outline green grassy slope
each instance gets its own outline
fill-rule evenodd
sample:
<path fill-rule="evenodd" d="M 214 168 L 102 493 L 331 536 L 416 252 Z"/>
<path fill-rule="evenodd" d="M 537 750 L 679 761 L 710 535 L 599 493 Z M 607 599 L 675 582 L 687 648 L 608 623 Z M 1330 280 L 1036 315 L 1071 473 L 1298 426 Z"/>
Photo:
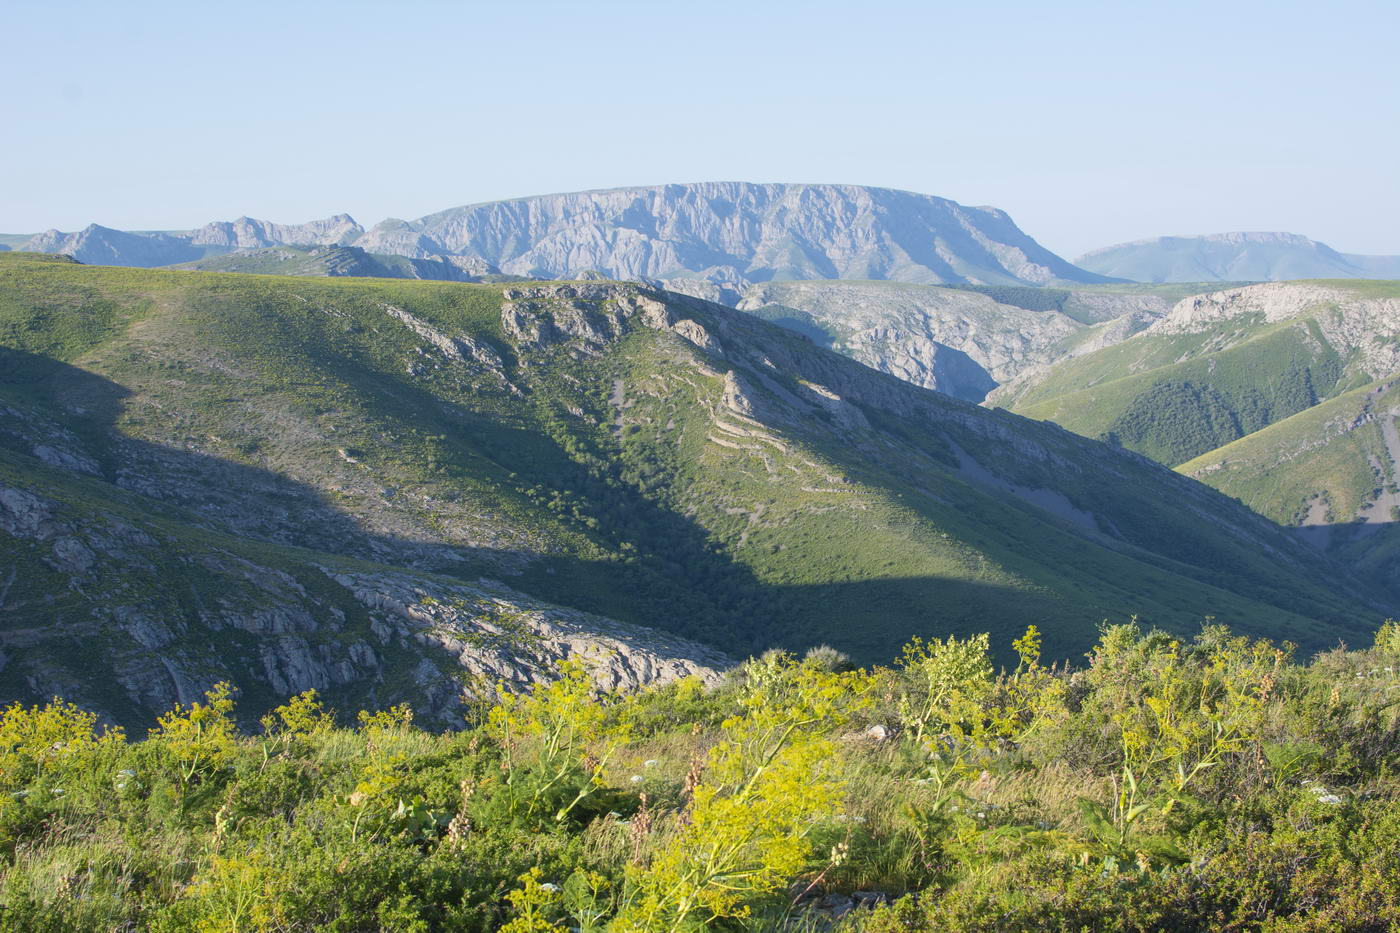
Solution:
<path fill-rule="evenodd" d="M 716 305 L 616 283 L 514 287 L 356 279 L 303 279 L 144 270 L 0 260 L 1 440 L 5 484 L 24 491 L 62 465 L 85 485 L 83 494 L 182 519 L 182 527 L 262 546 L 290 547 L 470 581 L 485 575 L 552 602 L 695 637 L 734 652 L 829 641 L 861 658 L 884 661 L 909 635 L 991 630 L 1000 637 L 1038 623 L 1055 657 L 1084 651 L 1100 619 L 1135 614 L 1180 631 L 1208 616 L 1313 647 L 1358 636 L 1384 616 L 1360 582 L 1314 558 L 1284 532 L 1208 489 L 1139 458 L 1009 414 L 983 410 L 875 373 L 784 330 Z M 3 612 L 3 626 L 34 629 L 51 623 L 41 589 Z M 110 570 L 96 571 L 121 609 L 121 547 Z M 7 556 L 28 547 L 0 533 Z"/>
<path fill-rule="evenodd" d="M 1399 340 L 1394 313 L 1363 307 L 1369 301 L 1400 298 L 1400 283 L 1326 281 L 1261 286 L 1207 297 L 1206 304 L 1223 299 L 1228 312 L 1215 318 L 1188 324 L 1193 309 L 1181 305 L 1168 320 L 1119 344 L 1074 358 L 992 397 L 995 402 L 1029 417 L 1048 419 L 1087 436 L 1107 439 L 1169 464 L 1182 463 L 1389 373 L 1378 361 L 1395 355 L 1380 344 Z"/>
<path fill-rule="evenodd" d="M 1337 390 L 1343 373 L 1342 362 L 1313 326 L 1289 322 L 1254 328 L 1246 336 L 1236 321 L 1208 333 L 1164 336 L 1145 335 L 1056 367 L 1050 377 L 1016 400 L 1014 410 L 1029 417 L 1052 420 L 1077 433 L 1109 440 L 1172 465 L 1213 449 L 1306 408 Z M 1211 351 L 1211 343 L 1224 340 L 1229 348 Z"/>
<path fill-rule="evenodd" d="M 1400 454 L 1400 383 L 1394 377 L 1353 390 L 1179 466 L 1177 470 L 1211 485 L 1282 524 L 1308 526 L 1305 534 L 1340 560 L 1395 589 L 1400 587 Z"/>
<path fill-rule="evenodd" d="M 1400 407 L 1400 385 L 1393 379 L 1367 385 L 1327 401 L 1176 467 L 1179 471 L 1220 489 L 1281 524 L 1301 524 L 1307 519 L 1311 503 L 1325 497 L 1325 516 L 1329 522 L 1351 522 L 1397 479 L 1384 433 Z"/>

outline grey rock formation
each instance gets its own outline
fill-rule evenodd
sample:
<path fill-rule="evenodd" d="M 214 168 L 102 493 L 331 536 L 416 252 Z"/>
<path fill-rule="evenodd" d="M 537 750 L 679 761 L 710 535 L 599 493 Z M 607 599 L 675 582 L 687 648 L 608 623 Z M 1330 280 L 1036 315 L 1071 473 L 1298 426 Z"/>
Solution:
<path fill-rule="evenodd" d="M 1022 373 L 1130 336 L 1169 310 L 1169 301 L 1148 295 L 1078 292 L 1065 292 L 1061 303 L 1075 311 L 1080 320 L 1056 310 L 1035 311 L 999 302 L 973 291 L 896 283 L 808 281 L 759 284 L 748 289 L 737 306 L 804 334 L 869 366 L 918 385 L 977 402 L 998 385 L 1017 379 Z M 1104 324 L 1091 325 L 1081 322 L 1085 317 L 1106 319 Z"/>
<path fill-rule="evenodd" d="M 534 197 L 453 208 L 411 222 L 390 218 L 365 231 L 348 214 L 297 225 L 281 225 L 245 217 L 186 232 L 127 233 L 94 226 L 76 235 L 50 231 L 30 239 L 22 248 L 45 252 L 67 252 L 88 263 L 151 266 L 188 262 L 230 251 L 281 246 L 357 246 L 367 252 L 459 264 L 467 275 L 501 273 L 531 278 L 570 279 L 588 276 L 656 281 L 679 292 L 732 304 L 749 284 L 786 279 L 870 279 L 914 282 L 1016 285 L 1106 281 L 1103 277 L 1076 267 L 1037 244 L 1002 211 L 904 191 L 859 186 L 713 182 L 592 191 Z"/>
<path fill-rule="evenodd" d="M 1050 253 L 1019 229 L 1003 211 L 903 191 L 848 185 L 813 185 L 718 182 L 616 189 L 534 197 L 454 208 L 406 224 L 399 222 L 370 231 L 359 245 L 377 252 L 419 251 L 478 256 L 508 273 L 541 278 L 571 278 L 588 269 L 615 279 L 697 280 L 733 290 L 758 281 L 829 278 L 1000 284 L 1103 281 Z"/>
<path fill-rule="evenodd" d="M 1348 289 L 1321 284 L 1280 282 L 1255 285 L 1186 298 L 1177 304 L 1170 313 L 1145 330 L 1150 335 L 1194 334 L 1211 330 L 1223 321 L 1243 317 L 1275 324 L 1308 314 L 1316 320 L 1323 339 L 1352 367 L 1357 367 L 1374 379 L 1400 371 L 1400 299 L 1375 297 Z"/>
<path fill-rule="evenodd" d="M 305 276 L 397 278 L 463 282 L 480 281 L 483 277 L 495 275 L 497 271 L 487 263 L 470 257 L 413 258 L 405 256 L 368 253 L 359 247 L 338 245 L 306 247 L 282 246 L 239 248 L 191 262 L 179 264 L 176 268 L 206 271 Z"/>
<path fill-rule="evenodd" d="M 440 244 L 422 232 L 412 223 L 394 218 L 389 218 L 375 225 L 359 239 L 358 245 L 367 251 L 418 258 L 429 258 L 442 255 L 446 252 Z"/>
<path fill-rule="evenodd" d="M 258 248 L 279 245 L 344 245 L 354 242 L 365 230 L 347 214 L 340 214 L 329 218 L 297 225 L 282 225 L 243 216 L 232 222 L 213 222 L 195 231 L 190 238 L 191 245 L 224 247 L 231 249 Z"/>
<path fill-rule="evenodd" d="M 581 659 L 601 689 L 628 690 L 692 675 L 712 683 L 733 662 L 722 653 L 681 637 L 546 603 L 493 581 L 451 582 L 410 571 L 302 564 L 283 569 L 217 548 L 205 548 L 140 530 L 110 512 L 81 510 L 41 494 L 0 483 L 0 528 L 9 558 L 38 557 L 70 589 L 86 594 L 84 613 L 63 612 L 49 626 L 6 629 L 0 643 L 38 699 L 54 690 L 121 722 L 135 709 L 154 713 L 176 702 L 188 703 L 219 679 L 283 698 L 313 688 L 360 702 L 410 700 L 421 717 L 440 727 L 460 727 L 466 702 L 553 678 L 558 660 Z M 101 632 L 101 662 L 118 688 L 69 681 L 48 660 L 73 638 Z M 197 577 L 202 595 L 187 614 L 171 613 L 162 593 Z M 0 575 L 0 606 L 28 592 L 27 581 Z"/>

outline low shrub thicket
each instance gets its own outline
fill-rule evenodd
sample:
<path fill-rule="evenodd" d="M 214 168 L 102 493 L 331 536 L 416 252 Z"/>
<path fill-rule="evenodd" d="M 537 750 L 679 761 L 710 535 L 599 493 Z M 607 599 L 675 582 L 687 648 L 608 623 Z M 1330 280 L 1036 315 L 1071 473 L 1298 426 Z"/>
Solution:
<path fill-rule="evenodd" d="M 558 680 L 500 700 L 476 728 L 448 735 L 417 730 L 407 707 L 363 714 L 347 729 L 308 692 L 267 715 L 257 736 L 239 733 L 228 688 L 170 712 L 139 742 L 64 701 L 0 713 L 0 845 L 5 853 L 0 919 L 5 929 L 675 931 L 700 929 L 1035 930 L 1388 930 L 1400 923 L 1400 625 L 1388 622 L 1368 651 L 1338 650 L 1299 664 L 1288 646 L 1250 640 L 1209 625 L 1190 643 L 1131 625 L 1106 627 L 1085 668 L 1042 666 L 1035 628 L 1015 643 L 1017 668 L 994 671 L 986 637 L 913 642 L 893 667 L 857 671 L 819 651 L 803 661 L 775 652 L 746 663 L 713 688 L 691 679 L 628 696 L 597 694 L 581 664 L 564 663 Z M 880 891 L 841 917 L 818 905 L 852 904 L 828 895 Z"/>

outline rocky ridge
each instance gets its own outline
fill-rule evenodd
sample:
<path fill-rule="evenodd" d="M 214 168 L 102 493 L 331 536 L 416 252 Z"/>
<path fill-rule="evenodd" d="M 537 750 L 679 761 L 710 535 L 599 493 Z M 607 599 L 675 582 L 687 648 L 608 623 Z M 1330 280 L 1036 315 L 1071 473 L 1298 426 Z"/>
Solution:
<path fill-rule="evenodd" d="M 411 701 L 421 717 L 448 729 L 461 726 L 466 703 L 553 677 L 559 660 L 581 659 L 601 689 L 631 689 L 693 675 L 710 681 L 733 662 L 720 652 L 676 636 L 545 603 L 491 580 L 463 583 L 397 569 L 349 566 L 338 558 L 277 554 L 255 560 L 234 540 L 200 546 L 170 529 L 120 511 L 85 508 L 63 496 L 61 478 L 54 496 L 0 482 L 0 529 L 19 550 L 8 553 L 20 562 L 0 584 L 0 611 L 23 614 L 43 592 L 82 592 L 92 602 L 54 605 L 52 625 L 0 631 L 0 670 L 12 695 L 68 697 L 103 712 L 111 720 L 131 722 L 177 703 L 193 703 L 217 680 L 231 680 L 252 698 L 289 696 L 310 689 L 355 703 Z M 73 680 L 70 672 L 47 663 L 48 652 L 92 651 L 98 644 L 111 681 L 101 684 Z M 168 594 L 183 587 L 198 592 L 197 603 L 184 613 L 171 613 Z M 47 580 L 19 580 L 21 569 Z"/>
<path fill-rule="evenodd" d="M 433 258 L 421 258 L 369 253 L 359 247 L 337 245 L 304 247 L 282 246 L 240 248 L 207 256 L 199 260 L 177 264 L 174 268 L 202 271 L 307 276 L 396 278 L 464 282 L 475 282 L 498 274 L 494 267 L 472 257 L 449 256 Z"/>
<path fill-rule="evenodd" d="M 1289 283 L 1261 284 L 1182 299 L 1168 314 L 1145 329 L 1148 336 L 1199 334 L 1219 327 L 1222 322 L 1251 318 L 1271 324 L 1308 316 L 1317 322 L 1326 341 L 1341 355 L 1352 358 L 1375 378 L 1400 371 L 1400 298 L 1371 296 L 1355 290 L 1316 283 Z"/>
<path fill-rule="evenodd" d="M 18 248 L 23 251 L 67 254 L 86 264 L 156 267 L 198 261 L 208 256 L 275 246 L 332 246 L 350 244 L 364 231 L 349 215 L 341 214 L 322 220 L 293 225 L 284 225 L 243 217 L 231 222 L 213 222 L 193 231 L 128 232 L 93 224 L 73 234 L 52 229 L 34 236 Z"/>
<path fill-rule="evenodd" d="M 1075 317 L 1058 310 L 1029 310 L 971 291 L 893 283 L 808 281 L 757 284 L 746 290 L 737 306 L 802 333 L 869 366 L 912 383 L 972 401 L 981 401 L 990 391 L 1031 371 L 1124 339 L 1148 326 L 1171 307 L 1169 302 L 1156 296 L 1069 291 L 1065 304 Z M 1097 325 L 1084 320 L 1103 320 Z"/>

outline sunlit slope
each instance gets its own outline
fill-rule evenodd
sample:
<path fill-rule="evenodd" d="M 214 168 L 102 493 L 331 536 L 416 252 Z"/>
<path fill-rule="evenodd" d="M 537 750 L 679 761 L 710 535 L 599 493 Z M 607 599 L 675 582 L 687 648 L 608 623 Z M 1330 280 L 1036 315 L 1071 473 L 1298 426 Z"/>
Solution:
<path fill-rule="evenodd" d="M 13 487 L 29 484 L 21 464 L 72 473 L 90 485 L 184 515 L 207 531 L 473 582 L 483 575 L 550 602 L 689 636 L 734 652 L 828 641 L 863 658 L 885 660 L 909 635 L 1044 627 L 1052 654 L 1082 652 L 1100 619 L 1134 614 L 1175 629 L 1192 629 L 1204 615 L 1313 646 L 1358 635 L 1385 616 L 1364 585 L 1318 558 L 1278 528 L 1207 488 L 1134 456 L 1013 415 L 981 409 L 879 374 L 781 329 L 716 305 L 623 284 L 492 286 L 354 279 L 303 279 L 99 268 L 0 260 L 0 342 L 6 349 L 3 436 Z M 120 606 L 120 567 L 104 565 L 83 587 L 102 581 Z M 34 602 L 2 622 L 17 628 L 48 624 Z"/>
<path fill-rule="evenodd" d="M 1083 435 L 1110 440 L 1170 465 L 1183 462 L 1400 369 L 1400 284 L 1317 282 L 1253 286 L 1185 300 L 1146 331 L 1120 344 L 1059 364 L 1034 381 L 1025 382 L 992 399 L 1026 416 L 1052 420 Z"/>

